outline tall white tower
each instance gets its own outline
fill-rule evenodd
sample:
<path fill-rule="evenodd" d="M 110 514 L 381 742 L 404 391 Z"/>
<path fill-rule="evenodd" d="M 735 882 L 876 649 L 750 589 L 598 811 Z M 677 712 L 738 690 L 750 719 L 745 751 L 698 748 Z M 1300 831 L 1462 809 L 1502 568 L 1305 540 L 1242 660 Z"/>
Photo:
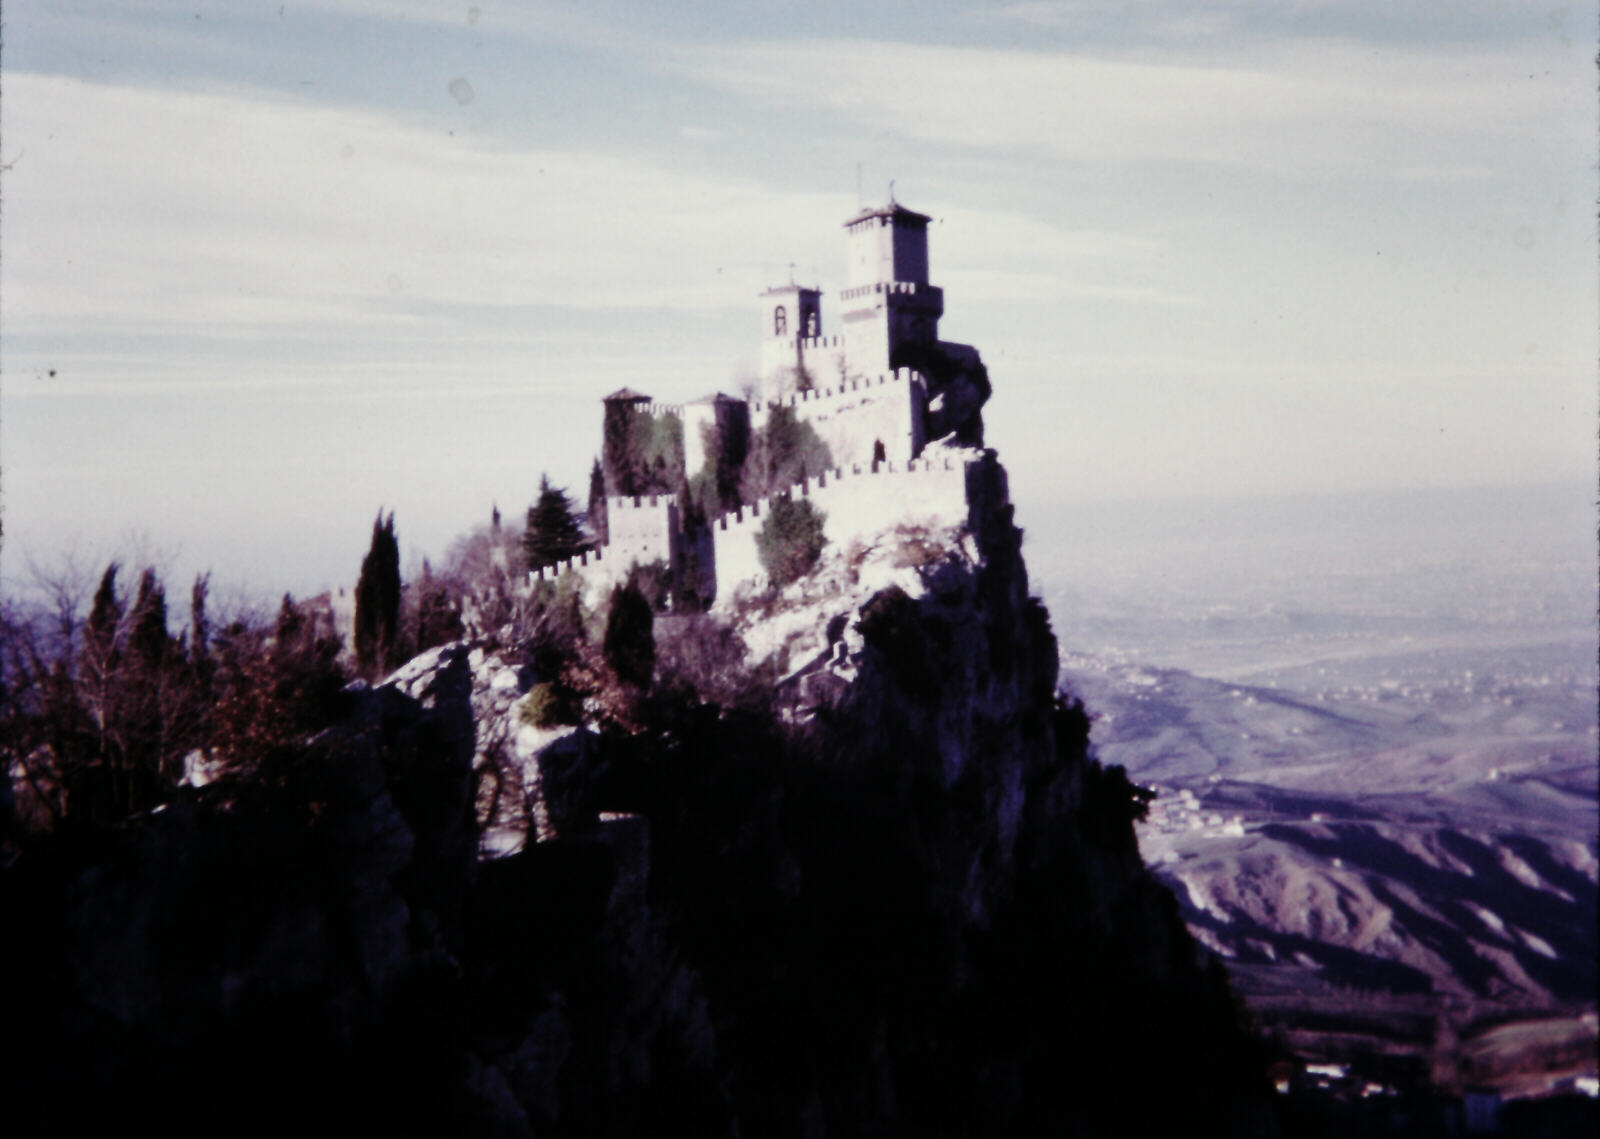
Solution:
<path fill-rule="evenodd" d="M 847 357 L 850 371 L 870 378 L 900 364 L 897 350 L 908 344 L 931 345 L 938 341 L 938 321 L 943 311 L 942 290 L 928 283 L 927 217 L 891 201 L 886 207 L 865 210 L 846 222 L 849 268 L 848 285 L 840 294 Z"/>

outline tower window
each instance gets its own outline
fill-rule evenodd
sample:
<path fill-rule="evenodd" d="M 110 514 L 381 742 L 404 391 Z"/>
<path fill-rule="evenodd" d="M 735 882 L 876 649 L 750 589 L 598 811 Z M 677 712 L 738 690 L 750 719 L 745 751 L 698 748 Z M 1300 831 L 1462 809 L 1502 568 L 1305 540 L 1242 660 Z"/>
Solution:
<path fill-rule="evenodd" d="M 785 306 L 777 306 L 774 311 L 773 326 L 774 324 L 774 335 L 779 336 L 785 335 L 787 330 L 787 314 Z"/>
<path fill-rule="evenodd" d="M 813 338 L 818 335 L 818 329 L 817 314 L 814 312 L 808 315 L 806 326 L 806 335 Z"/>

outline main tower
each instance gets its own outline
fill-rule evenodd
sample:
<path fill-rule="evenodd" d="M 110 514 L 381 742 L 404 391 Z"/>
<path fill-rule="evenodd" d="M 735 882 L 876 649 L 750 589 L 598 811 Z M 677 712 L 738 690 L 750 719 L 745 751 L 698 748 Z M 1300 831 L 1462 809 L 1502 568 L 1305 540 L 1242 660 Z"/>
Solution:
<path fill-rule="evenodd" d="M 869 377 L 884 373 L 903 363 L 898 357 L 904 345 L 932 346 L 938 341 L 938 323 L 943 311 L 943 291 L 929 283 L 927 228 L 930 218 L 891 201 L 887 206 L 864 210 L 846 222 L 849 267 L 847 287 L 840 293 L 846 357 L 851 372 Z"/>

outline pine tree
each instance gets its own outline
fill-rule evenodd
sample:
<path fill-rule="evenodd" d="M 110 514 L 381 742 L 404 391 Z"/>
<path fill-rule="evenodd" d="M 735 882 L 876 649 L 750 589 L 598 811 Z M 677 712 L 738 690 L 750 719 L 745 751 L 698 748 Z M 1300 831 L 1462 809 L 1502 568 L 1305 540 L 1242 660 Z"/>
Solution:
<path fill-rule="evenodd" d="M 587 547 L 575 506 L 563 488 L 553 486 L 546 475 L 542 475 L 539 496 L 535 504 L 529 508 L 524 536 L 524 552 L 528 568 L 537 569 L 554 564 L 576 555 Z"/>
<path fill-rule="evenodd" d="M 355 653 L 360 670 L 370 676 L 389 666 L 396 642 L 401 594 L 400 566 L 393 512 L 385 519 L 381 509 L 374 523 L 370 548 L 363 561 L 355 595 Z"/>

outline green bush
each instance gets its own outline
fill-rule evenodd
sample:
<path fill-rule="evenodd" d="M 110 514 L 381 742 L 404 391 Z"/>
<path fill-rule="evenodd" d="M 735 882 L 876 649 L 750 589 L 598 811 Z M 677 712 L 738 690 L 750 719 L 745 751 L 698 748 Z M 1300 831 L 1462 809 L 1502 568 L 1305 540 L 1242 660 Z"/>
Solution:
<path fill-rule="evenodd" d="M 811 504 L 809 500 L 785 498 L 773 499 L 765 521 L 756 538 L 758 553 L 762 566 L 774 586 L 782 587 L 798 579 L 814 567 L 826 542 L 824 531 L 825 515 Z"/>
<path fill-rule="evenodd" d="M 555 726 L 562 722 L 564 702 L 554 683 L 544 682 L 535 685 L 523 701 L 518 713 L 518 720 L 523 725 L 541 729 Z"/>

